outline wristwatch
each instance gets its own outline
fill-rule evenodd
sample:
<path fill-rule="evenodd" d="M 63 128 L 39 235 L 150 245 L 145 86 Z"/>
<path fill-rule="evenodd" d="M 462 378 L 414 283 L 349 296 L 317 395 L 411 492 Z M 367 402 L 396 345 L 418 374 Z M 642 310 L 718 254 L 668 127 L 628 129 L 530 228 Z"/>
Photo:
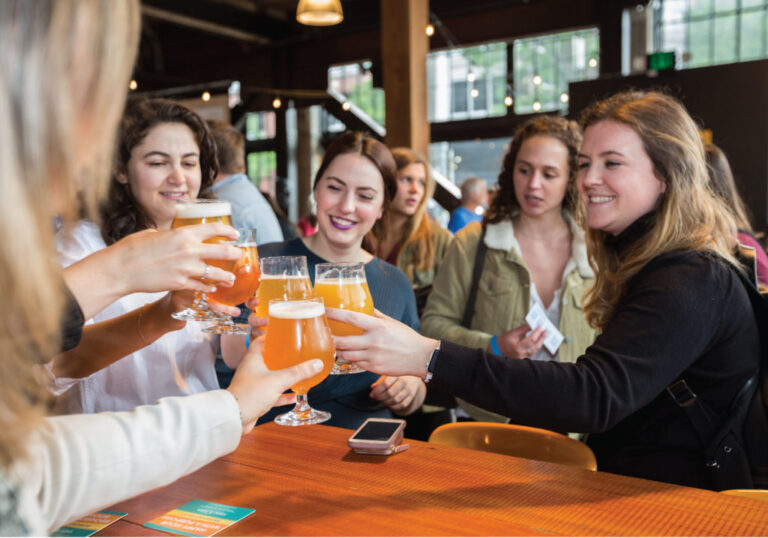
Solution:
<path fill-rule="evenodd" d="M 433 377 L 433 375 L 440 349 L 440 341 L 438 340 L 437 346 L 436 346 L 426 364 L 426 373 L 423 379 L 425 384 L 430 382 Z"/>

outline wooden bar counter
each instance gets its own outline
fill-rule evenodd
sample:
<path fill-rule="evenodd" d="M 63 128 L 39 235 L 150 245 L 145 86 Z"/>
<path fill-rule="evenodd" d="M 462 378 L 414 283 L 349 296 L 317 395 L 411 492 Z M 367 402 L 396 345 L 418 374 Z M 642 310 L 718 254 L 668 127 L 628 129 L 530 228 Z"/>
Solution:
<path fill-rule="evenodd" d="M 764 536 L 768 535 L 768 503 L 711 492 L 482 452 L 412 441 L 408 451 L 389 457 L 356 455 L 345 445 L 351 431 L 327 426 L 283 427 L 272 423 L 260 426 L 243 439 L 237 450 L 168 486 L 114 505 L 109 509 L 129 513 L 123 520 L 103 530 L 99 535 L 165 536 L 141 524 L 195 499 L 255 509 L 255 513 L 220 533 L 226 536 L 525 536 L 561 535 L 580 536 Z"/>

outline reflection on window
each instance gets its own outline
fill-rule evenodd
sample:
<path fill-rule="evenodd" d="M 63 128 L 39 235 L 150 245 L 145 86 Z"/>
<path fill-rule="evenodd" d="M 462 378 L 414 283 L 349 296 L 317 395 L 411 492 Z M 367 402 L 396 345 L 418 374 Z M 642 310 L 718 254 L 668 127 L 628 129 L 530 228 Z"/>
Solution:
<path fill-rule="evenodd" d="M 764 0 L 655 0 L 652 4 L 650 23 L 653 30 L 653 51 L 676 51 L 678 68 L 688 68 L 758 59 L 768 57 L 768 2 Z"/>
<path fill-rule="evenodd" d="M 263 152 L 255 152 L 247 154 L 247 173 L 252 182 L 258 187 L 262 180 L 276 178 L 277 172 L 277 166 L 276 153 L 273 151 L 265 151 Z"/>
<path fill-rule="evenodd" d="M 498 116 L 506 115 L 504 100 L 506 94 L 507 62 L 507 47 L 505 43 L 490 43 L 477 46 L 430 53 L 427 58 L 428 102 L 428 120 L 436 122 Z"/>
<path fill-rule="evenodd" d="M 461 184 L 466 178 L 474 176 L 484 179 L 490 187 L 496 184 L 509 140 L 508 138 L 491 139 L 450 142 L 438 142 L 430 144 L 429 154 L 431 166 L 457 185 Z"/>
<path fill-rule="evenodd" d="M 276 127 L 276 114 L 272 111 L 266 111 L 268 112 L 248 113 L 246 116 L 246 140 L 250 141 L 259 140 L 270 139 L 275 137 Z"/>
<path fill-rule="evenodd" d="M 524 39 L 515 40 L 513 46 L 514 68 L 514 111 L 518 114 L 527 114 L 555 110 L 568 110 L 568 82 L 597 78 L 599 74 L 599 33 L 596 28 L 578 31 L 561 33 Z"/>
<path fill-rule="evenodd" d="M 330 67 L 328 71 L 328 86 L 341 93 L 369 116 L 381 125 L 384 125 L 385 117 L 385 106 L 384 89 L 373 87 L 373 77 L 371 72 L 372 62 L 367 60 L 361 62 Z"/>

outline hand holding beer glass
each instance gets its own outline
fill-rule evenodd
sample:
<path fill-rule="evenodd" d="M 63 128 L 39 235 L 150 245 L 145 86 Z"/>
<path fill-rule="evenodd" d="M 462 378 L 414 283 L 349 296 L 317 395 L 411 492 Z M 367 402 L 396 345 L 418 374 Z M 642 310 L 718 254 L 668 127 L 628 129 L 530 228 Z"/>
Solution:
<path fill-rule="evenodd" d="M 232 271 L 235 275 L 235 281 L 231 287 L 218 286 L 216 291 L 209 294 L 209 298 L 219 303 L 229 306 L 236 306 L 246 301 L 254 295 L 259 286 L 260 269 L 255 229 L 239 228 L 238 239 L 231 244 L 241 249 L 241 258 L 236 262 Z M 241 326 L 235 325 L 231 317 L 218 313 L 219 317 L 216 324 L 205 328 L 204 332 L 219 334 L 250 334 L 250 326 Z"/>
<path fill-rule="evenodd" d="M 274 299 L 283 299 L 283 300 L 308 298 L 314 295 L 308 273 L 307 260 L 305 256 L 280 256 L 276 257 L 266 257 L 261 260 L 261 283 L 258 290 L 258 297 L 259 303 L 256 310 L 258 316 L 264 318 L 268 317 L 269 302 Z"/>
<path fill-rule="evenodd" d="M 210 222 L 221 222 L 231 226 L 231 204 L 227 201 L 200 199 L 186 200 L 178 202 L 176 206 L 176 214 L 171 227 L 175 229 L 183 226 L 199 224 Z M 204 292 L 195 292 L 195 298 L 193 303 L 189 308 L 172 314 L 173 318 L 181 320 L 212 321 L 219 319 L 218 314 L 212 311 L 208 306 Z M 228 260 L 205 260 L 206 264 L 231 272 L 236 262 Z M 227 241 L 226 237 L 214 237 L 203 241 L 207 243 L 215 243 Z M 203 282 L 210 283 L 206 280 L 208 265 L 200 278 Z"/>
<path fill-rule="evenodd" d="M 297 399 L 294 409 L 275 418 L 277 424 L 294 426 L 314 424 L 324 422 L 331 417 L 330 413 L 312 408 L 308 405 L 307 394 L 310 388 L 318 384 L 327 377 L 334 363 L 335 350 L 329 328 L 322 299 L 314 297 L 298 300 L 273 300 L 269 302 L 269 324 L 264 344 L 263 356 L 265 365 L 272 371 L 292 366 L 311 359 L 321 359 L 325 367 L 316 375 L 298 383 L 292 387 Z"/>
<path fill-rule="evenodd" d="M 322 297 L 326 306 L 336 308 L 364 313 L 370 315 L 374 315 L 374 306 L 365 275 L 364 264 L 360 263 L 327 263 L 317 264 L 315 268 L 316 273 L 314 289 L 317 296 Z M 330 320 L 329 324 L 333 335 L 338 336 L 361 335 L 364 331 L 345 323 Z M 331 374 L 352 374 L 365 371 L 359 367 L 337 357 Z"/>

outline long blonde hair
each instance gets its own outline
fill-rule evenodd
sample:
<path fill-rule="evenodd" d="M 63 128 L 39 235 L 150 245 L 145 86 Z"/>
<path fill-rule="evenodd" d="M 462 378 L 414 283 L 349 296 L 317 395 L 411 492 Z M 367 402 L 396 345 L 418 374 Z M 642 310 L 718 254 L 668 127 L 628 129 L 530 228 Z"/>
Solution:
<path fill-rule="evenodd" d="M 659 255 L 679 249 L 692 250 L 714 254 L 736 264 L 732 251 L 735 246 L 736 226 L 731 210 L 708 189 L 708 175 L 703 147 L 698 128 L 681 103 L 672 97 L 658 92 L 626 91 L 586 108 L 580 120 L 585 131 L 590 126 L 605 120 L 616 121 L 633 129 L 641 138 L 645 151 L 652 162 L 656 177 L 666 184 L 666 189 L 659 202 L 649 231 L 619 257 L 615 250 L 604 245 L 608 232 L 588 228 L 586 236 L 588 250 L 596 275 L 595 284 L 588 294 L 585 309 L 588 321 L 593 327 L 602 328 L 612 316 L 630 281 L 646 264 Z"/>
<path fill-rule="evenodd" d="M 95 217 L 97 205 L 108 184 L 114 138 L 137 47 L 140 11 L 137 0 L 114 2 L 109 0 L 0 0 L 0 122 L 0 225 L 5 237 L 0 242 L 0 286 L 5 296 L 0 319 L 0 470 L 22 455 L 26 436 L 41 415 L 45 396 L 32 364 L 48 361 L 59 349 L 64 290 L 59 267 L 55 264 L 53 243 L 54 213 L 59 212 L 64 224 L 71 223 L 82 210 Z M 101 136 L 83 140 L 81 128 L 93 134 L 100 126 Z"/>
<path fill-rule="evenodd" d="M 429 165 L 423 157 L 411 149 L 404 147 L 399 147 L 391 150 L 397 167 L 398 172 L 412 164 L 421 164 L 425 167 L 426 179 L 425 194 L 413 214 L 407 218 L 400 241 L 401 246 L 400 253 L 404 250 L 406 246 L 413 245 L 416 260 L 413 268 L 417 270 L 429 270 L 435 263 L 435 252 L 434 241 L 427 211 L 427 202 L 433 196 L 435 188 L 435 181 L 431 174 Z M 387 214 L 393 210 L 390 204 L 382 218 L 377 221 L 369 234 L 368 244 L 376 247 L 384 241 L 389 232 L 386 227 L 388 221 Z M 408 275 L 410 279 L 414 275 Z"/>

